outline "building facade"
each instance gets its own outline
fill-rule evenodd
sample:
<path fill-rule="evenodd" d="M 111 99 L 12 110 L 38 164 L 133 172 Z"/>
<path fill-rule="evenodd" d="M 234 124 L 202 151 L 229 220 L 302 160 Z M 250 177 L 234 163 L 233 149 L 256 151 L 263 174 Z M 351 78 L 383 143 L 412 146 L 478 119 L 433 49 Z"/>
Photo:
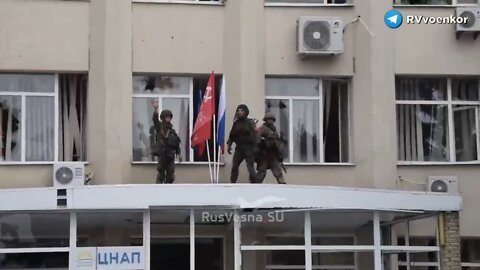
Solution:
<path fill-rule="evenodd" d="M 143 246 L 146 270 L 165 266 L 176 269 L 383 269 L 472 269 L 480 266 L 480 217 L 477 213 L 480 166 L 479 134 L 480 80 L 480 41 L 467 34 L 456 37 L 454 24 L 404 24 L 396 30 L 385 27 L 384 14 L 394 8 L 406 16 L 451 16 L 459 6 L 478 7 L 478 1 L 393 1 L 388 0 L 336 1 L 279 1 L 245 0 L 207 1 L 115 0 L 65 1 L 59 0 L 0 0 L 0 115 L 2 146 L 0 166 L 0 217 L 3 221 L 0 268 L 62 268 L 72 267 L 78 247 Z M 249 187 L 246 168 L 242 167 L 238 187 L 229 185 L 231 154 L 221 157 L 220 183 L 212 186 L 205 156 L 198 157 L 196 150 L 190 148 L 189 139 L 210 71 L 215 71 L 217 94 L 224 79 L 226 88 L 228 134 L 237 104 L 244 103 L 250 107 L 250 117 L 261 119 L 266 110 L 275 113 L 285 149 L 287 187 L 276 187 L 270 174 L 263 185 Z M 182 140 L 183 163 L 177 164 L 175 185 L 155 186 L 156 164 L 150 154 L 153 104 L 157 99 L 160 107 L 174 111 L 173 123 Z M 343 54 L 301 59 L 296 52 L 296 27 L 299 16 L 335 16 L 344 20 Z M 52 187 L 53 163 L 64 161 L 83 162 L 93 177 L 88 186 L 69 189 L 62 194 Z M 428 176 L 457 176 L 459 195 L 425 193 Z M 55 254 L 43 266 L 36 255 Z M 67 206 L 58 207 L 58 195 L 67 197 Z M 269 224 L 268 217 L 283 221 Z M 275 216 L 280 212 L 289 222 Z"/>

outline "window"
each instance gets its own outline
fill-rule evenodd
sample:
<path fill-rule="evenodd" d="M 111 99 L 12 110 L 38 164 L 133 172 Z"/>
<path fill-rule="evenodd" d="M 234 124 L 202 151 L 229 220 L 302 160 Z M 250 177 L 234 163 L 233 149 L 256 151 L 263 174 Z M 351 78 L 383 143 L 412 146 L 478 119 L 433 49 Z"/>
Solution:
<path fill-rule="evenodd" d="M 396 78 L 397 139 L 398 149 L 398 160 L 410 162 L 458 162 L 479 161 L 478 141 L 479 121 L 479 81 L 475 79 L 432 79 L 410 78 Z"/>
<path fill-rule="evenodd" d="M 135 2 L 139 3 L 146 2 L 150 3 L 153 2 L 163 3 L 174 2 L 172 3 L 179 2 L 179 3 L 186 2 L 184 3 L 191 2 L 212 2 L 223 3 L 224 0 L 133 0 L 134 4 Z"/>
<path fill-rule="evenodd" d="M 452 0 L 394 0 L 394 4 L 413 5 L 450 5 L 452 4 Z"/>
<path fill-rule="evenodd" d="M 181 139 L 181 150 L 184 161 L 188 162 L 201 161 L 207 161 L 207 155 L 205 152 L 202 156 L 198 156 L 197 149 L 191 149 L 190 144 L 191 133 L 201 104 L 203 92 L 206 88 L 208 81 L 208 75 L 192 77 L 168 76 L 155 75 L 133 76 L 133 119 L 132 127 L 133 135 L 133 146 L 132 153 L 134 162 L 149 162 L 156 161 L 156 157 L 151 154 L 151 146 L 153 146 L 155 138 L 155 131 L 152 120 L 154 109 L 152 103 L 158 103 L 159 113 L 164 109 L 168 109 L 172 111 L 173 115 L 172 122 L 174 128 Z M 215 80 L 216 90 L 216 107 L 218 110 L 218 94 L 221 80 L 219 75 Z M 216 149 L 213 145 L 213 140 L 209 140 L 209 145 L 211 156 Z"/>
<path fill-rule="evenodd" d="M 266 252 L 266 262 L 267 264 L 265 268 L 271 270 L 288 268 L 289 269 L 300 269 L 305 268 L 305 250 L 274 250 Z M 331 252 L 327 253 L 317 252 L 312 252 L 312 269 L 356 269 L 355 262 L 355 254 L 352 252 Z M 333 246 L 338 245 L 351 246 L 355 245 L 355 240 L 353 236 L 337 236 L 333 235 L 329 236 L 325 235 L 326 236 L 312 236 L 312 245 L 328 245 Z M 288 236 L 283 236 L 281 237 L 267 237 L 267 242 L 271 245 L 304 245 L 304 238 L 301 236 L 296 237 Z"/>
<path fill-rule="evenodd" d="M 401 5 L 458 5 L 475 5 L 480 3 L 480 1 L 478 0 L 394 0 L 394 4 Z"/>
<path fill-rule="evenodd" d="M 87 75 L 79 74 L 58 75 L 50 74 L 0 74 L 0 133 L 1 143 L 0 162 L 43 162 L 66 161 L 86 161 L 85 131 Z"/>
<path fill-rule="evenodd" d="M 348 82 L 344 80 L 327 80 L 300 78 L 266 78 L 266 111 L 276 114 L 276 126 L 284 146 L 284 157 L 287 162 L 294 163 L 341 163 L 350 161 L 349 146 L 349 107 Z"/>
<path fill-rule="evenodd" d="M 410 269 L 416 270 L 417 269 L 436 270 L 438 266 L 438 252 L 419 252 L 407 254 L 406 251 L 398 254 L 399 270 L 406 270 L 408 265 L 407 256 L 409 256 L 410 262 Z M 425 237 L 409 237 L 409 246 L 430 246 L 432 247 L 437 246 L 435 238 Z M 399 246 L 405 246 L 405 239 L 402 237 L 397 240 Z"/>
<path fill-rule="evenodd" d="M 461 261 L 462 270 L 475 270 L 480 269 L 480 239 L 472 238 L 460 239 Z M 410 253 L 411 269 L 423 269 L 434 270 L 438 269 L 438 254 L 435 252 L 431 252 L 427 253 Z M 410 237 L 410 245 L 417 246 L 436 246 L 436 239 L 431 237 Z M 406 254 L 403 253 L 399 255 L 399 270 L 407 269 Z M 399 245 L 403 245 L 406 241 L 402 238 L 398 238 Z"/>
<path fill-rule="evenodd" d="M 322 4 L 326 5 L 335 4 L 351 4 L 353 0 L 265 0 L 266 3 L 281 3 L 300 4 Z"/>
<path fill-rule="evenodd" d="M 461 254 L 462 270 L 473 270 L 480 269 L 480 239 L 472 238 L 464 238 L 466 239 L 461 239 Z"/>

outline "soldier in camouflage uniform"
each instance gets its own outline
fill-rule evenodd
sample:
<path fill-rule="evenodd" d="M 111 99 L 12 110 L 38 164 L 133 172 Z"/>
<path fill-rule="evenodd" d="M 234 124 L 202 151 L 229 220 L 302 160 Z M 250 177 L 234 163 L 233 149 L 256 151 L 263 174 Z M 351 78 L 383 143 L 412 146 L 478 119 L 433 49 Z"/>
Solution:
<path fill-rule="evenodd" d="M 256 128 L 254 120 L 248 118 L 249 110 L 245 104 L 242 104 L 237 107 L 236 114 L 236 119 L 233 124 L 227 143 L 227 152 L 231 155 L 232 148 L 232 144 L 236 143 L 235 151 L 233 157 L 231 173 L 231 183 L 236 183 L 239 173 L 239 166 L 245 159 L 249 175 L 249 179 L 251 183 L 255 183 L 256 174 L 254 162 L 255 162 L 255 151 L 257 142 L 257 138 L 255 128 Z"/>
<path fill-rule="evenodd" d="M 180 162 L 182 161 L 180 145 L 180 139 L 173 127 L 171 121 L 173 115 L 170 110 L 163 110 L 160 115 L 161 123 L 158 116 L 158 106 L 155 106 L 155 110 L 152 117 L 154 124 L 156 136 L 156 143 L 154 144 L 152 154 L 158 156 L 157 174 L 156 183 L 173 183 L 175 179 L 175 156 L 178 156 Z"/>
<path fill-rule="evenodd" d="M 283 147 L 278 132 L 277 132 L 274 124 L 276 119 L 274 113 L 266 113 L 263 119 L 264 123 L 258 130 L 260 141 L 258 147 L 259 149 L 257 159 L 257 170 L 258 170 L 256 178 L 257 183 L 262 183 L 266 175 L 268 169 L 271 170 L 276 179 L 279 184 L 286 184 L 285 180 L 283 176 L 281 165 L 283 160 L 282 153 Z"/>

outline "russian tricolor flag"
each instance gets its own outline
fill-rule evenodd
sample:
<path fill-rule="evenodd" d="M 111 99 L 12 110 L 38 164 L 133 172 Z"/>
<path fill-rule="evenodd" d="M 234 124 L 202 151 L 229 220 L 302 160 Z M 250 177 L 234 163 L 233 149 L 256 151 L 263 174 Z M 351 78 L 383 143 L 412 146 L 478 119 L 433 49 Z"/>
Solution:
<path fill-rule="evenodd" d="M 225 76 L 223 76 L 222 81 L 219 100 L 218 115 L 217 136 L 217 144 L 221 149 L 221 153 L 224 154 L 225 132 L 225 120 L 226 106 L 225 85 Z"/>

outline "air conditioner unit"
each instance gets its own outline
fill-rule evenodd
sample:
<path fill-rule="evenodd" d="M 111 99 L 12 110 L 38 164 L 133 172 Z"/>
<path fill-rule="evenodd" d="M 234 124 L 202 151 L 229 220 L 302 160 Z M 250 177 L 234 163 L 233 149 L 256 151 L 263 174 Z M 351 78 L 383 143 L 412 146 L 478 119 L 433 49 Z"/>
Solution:
<path fill-rule="evenodd" d="M 458 178 L 455 176 L 428 176 L 427 192 L 437 192 L 455 194 L 459 193 L 458 186 Z"/>
<path fill-rule="evenodd" d="M 456 16 L 459 17 L 466 18 L 466 21 L 463 23 L 458 23 L 456 26 L 456 31 L 459 32 L 480 32 L 480 7 L 460 7 L 456 9 Z"/>
<path fill-rule="evenodd" d="M 297 53 L 303 56 L 310 55 L 331 55 L 340 54 L 344 52 L 343 31 L 343 20 L 339 17 L 328 17 L 306 16 L 298 17 L 297 24 Z"/>
<path fill-rule="evenodd" d="M 83 186 L 85 179 L 85 171 L 84 164 L 79 162 L 60 162 L 54 164 L 53 169 L 53 186 L 59 188 L 63 188 L 79 186 Z"/>

